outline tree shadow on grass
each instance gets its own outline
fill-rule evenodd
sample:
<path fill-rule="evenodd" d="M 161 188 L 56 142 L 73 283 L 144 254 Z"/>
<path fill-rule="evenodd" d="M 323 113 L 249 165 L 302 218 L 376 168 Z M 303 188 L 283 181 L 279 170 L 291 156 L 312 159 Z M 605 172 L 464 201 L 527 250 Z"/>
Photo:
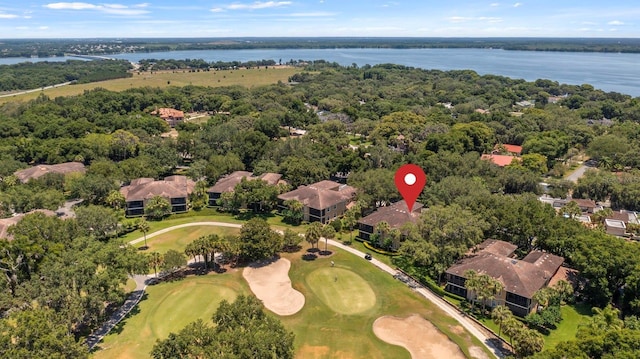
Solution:
<path fill-rule="evenodd" d="M 140 313 L 140 310 L 138 305 L 136 305 L 117 325 L 113 327 L 109 333 L 110 334 L 114 334 L 118 335 L 122 333 L 126 324 L 130 318 Z M 145 293 L 142 300 L 146 299 L 147 294 Z"/>
<path fill-rule="evenodd" d="M 267 266 L 279 260 L 281 256 L 277 255 L 275 255 L 272 257 L 263 259 L 251 262 L 246 265 L 248 267 L 255 268 L 259 268 Z"/>
<path fill-rule="evenodd" d="M 333 253 L 332 251 L 328 250 L 323 250 L 317 253 L 320 254 L 318 255 L 325 257 L 331 256 Z"/>
<path fill-rule="evenodd" d="M 318 256 L 316 254 L 312 253 L 306 253 L 302 255 L 302 259 L 306 261 L 312 261 L 318 258 Z"/>

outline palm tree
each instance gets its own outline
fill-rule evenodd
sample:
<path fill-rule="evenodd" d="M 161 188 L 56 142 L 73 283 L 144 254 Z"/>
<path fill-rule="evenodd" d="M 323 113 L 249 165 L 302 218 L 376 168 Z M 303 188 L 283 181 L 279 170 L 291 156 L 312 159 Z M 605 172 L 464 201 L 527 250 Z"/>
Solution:
<path fill-rule="evenodd" d="M 535 300 L 541 308 L 545 308 L 549 306 L 549 304 L 554 296 L 558 294 L 556 292 L 553 288 L 545 287 L 535 292 L 531 299 Z"/>
<path fill-rule="evenodd" d="M 327 249 L 328 245 L 327 243 L 329 239 L 334 239 L 336 235 L 336 232 L 333 226 L 330 223 L 326 223 L 322 229 L 322 235 L 325 239 L 325 252 L 327 252 L 328 248 Z"/>
<path fill-rule="evenodd" d="M 142 218 L 138 220 L 137 227 L 143 234 L 144 236 L 144 248 L 146 249 L 148 248 L 146 236 L 146 233 L 149 232 L 150 228 L 149 224 L 143 216 Z"/>
<path fill-rule="evenodd" d="M 347 210 L 344 215 L 342 219 L 343 225 L 343 227 L 349 228 L 350 240 L 353 240 L 352 235 L 353 229 L 357 222 L 355 215 L 351 210 Z"/>
<path fill-rule="evenodd" d="M 500 305 L 495 307 L 492 311 L 491 316 L 493 320 L 499 327 L 499 332 L 498 336 L 500 336 L 502 331 L 503 327 L 508 320 L 513 317 L 513 314 L 509 308 L 503 305 Z"/>
<path fill-rule="evenodd" d="M 463 273 L 463 275 L 466 279 L 464 283 L 466 289 L 473 294 L 467 294 L 467 298 L 471 296 L 472 306 L 472 312 L 475 306 L 475 301 L 477 297 L 476 294 L 482 285 L 479 276 L 476 271 L 472 270 L 468 270 Z"/>
<path fill-rule="evenodd" d="M 307 242 L 311 244 L 312 248 L 314 248 L 314 246 L 319 240 L 322 235 L 322 224 L 319 222 L 314 222 L 310 224 L 305 233 L 305 238 Z"/>
<path fill-rule="evenodd" d="M 197 246 L 197 243 L 194 241 L 186 245 L 184 252 L 185 252 L 186 255 L 193 258 L 195 263 L 197 261 L 197 257 L 199 253 Z"/>
<path fill-rule="evenodd" d="M 510 342 L 511 347 L 513 347 L 513 339 L 522 331 L 526 329 L 522 323 L 515 318 L 516 317 L 510 316 L 512 317 L 507 318 L 503 324 L 505 335 L 509 336 Z"/>
<path fill-rule="evenodd" d="M 157 270 L 163 263 L 164 259 L 162 254 L 158 252 L 153 252 L 149 254 L 149 263 L 154 269 L 155 277 L 158 277 Z"/>
<path fill-rule="evenodd" d="M 557 291 L 560 296 L 560 298 L 561 304 L 566 302 L 573 296 L 574 290 L 572 284 L 565 280 L 560 280 L 555 284 L 553 288 Z"/>
<path fill-rule="evenodd" d="M 378 234 L 378 241 L 377 246 L 381 248 L 391 230 L 389 223 L 385 221 L 380 221 L 376 226 L 376 231 Z"/>

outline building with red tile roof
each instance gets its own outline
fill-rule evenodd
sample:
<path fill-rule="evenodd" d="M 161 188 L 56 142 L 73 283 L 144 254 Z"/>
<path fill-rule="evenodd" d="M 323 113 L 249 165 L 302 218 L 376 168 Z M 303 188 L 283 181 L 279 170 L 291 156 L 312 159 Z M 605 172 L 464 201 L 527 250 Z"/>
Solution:
<path fill-rule="evenodd" d="M 482 160 L 487 160 L 501 167 L 503 167 L 509 165 L 514 161 L 520 161 L 520 158 L 513 156 L 508 155 L 488 154 L 483 154 L 481 157 Z"/>
<path fill-rule="evenodd" d="M 175 127 L 179 123 L 184 122 L 184 112 L 182 111 L 170 108 L 159 108 L 151 112 L 152 115 L 158 116 L 167 122 L 167 123 L 171 128 Z"/>

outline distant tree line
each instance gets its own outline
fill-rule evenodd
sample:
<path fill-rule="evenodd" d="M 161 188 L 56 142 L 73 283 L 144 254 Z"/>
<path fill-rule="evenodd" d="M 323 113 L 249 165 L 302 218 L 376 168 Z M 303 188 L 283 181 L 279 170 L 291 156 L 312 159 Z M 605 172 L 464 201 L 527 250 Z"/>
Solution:
<path fill-rule="evenodd" d="M 72 81 L 79 83 L 85 83 L 133 76 L 127 71 L 131 68 L 131 64 L 125 60 L 98 60 L 92 61 L 72 60 L 68 60 L 64 62 L 27 62 L 11 65 L 0 65 L 0 91 L 26 90 L 39 88 Z"/>
<path fill-rule="evenodd" d="M 141 53 L 192 50 L 247 49 L 321 49 L 344 48 L 394 48 L 398 49 L 415 48 L 488 48 L 510 50 L 533 51 L 611 52 L 640 53 L 640 40 L 629 38 L 443 38 L 439 37 L 419 38 L 335 38 L 328 37 L 310 38 L 247 38 L 227 39 L 206 38 L 200 39 L 134 39 L 114 41 L 106 39 L 90 40 L 83 42 L 64 40 L 7 40 L 3 42 L 0 57 L 39 57 L 62 56 L 66 53 L 83 54 L 113 54 L 127 52 Z"/>
<path fill-rule="evenodd" d="M 144 59 L 139 61 L 141 71 L 153 71 L 168 70 L 189 69 L 202 70 L 207 71 L 211 69 L 215 69 L 222 70 L 238 68 L 251 68 L 265 66 L 273 66 L 277 64 L 275 60 L 268 60 L 248 61 L 244 62 L 238 61 L 230 61 L 226 62 L 220 61 L 212 62 L 208 62 L 202 59 L 187 59 L 183 60 L 169 59 Z"/>

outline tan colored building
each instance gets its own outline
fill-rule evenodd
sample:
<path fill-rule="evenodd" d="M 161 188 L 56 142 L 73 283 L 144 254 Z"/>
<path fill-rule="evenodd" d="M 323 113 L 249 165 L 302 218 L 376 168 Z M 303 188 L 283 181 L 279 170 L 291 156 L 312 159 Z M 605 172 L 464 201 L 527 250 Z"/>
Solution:
<path fill-rule="evenodd" d="M 20 182 L 25 183 L 33 179 L 39 178 L 49 173 L 56 173 L 64 175 L 70 173 L 85 173 L 86 171 L 84 164 L 77 162 L 69 162 L 65 163 L 51 165 L 38 165 L 25 169 L 17 171 L 14 174 Z"/>
<path fill-rule="evenodd" d="M 233 192 L 235 188 L 243 179 L 252 180 L 260 179 L 270 185 L 275 185 L 286 182 L 281 179 L 283 175 L 276 173 L 265 173 L 259 176 L 254 176 L 252 172 L 244 171 L 235 171 L 228 175 L 221 178 L 211 187 L 207 190 L 210 206 L 217 206 L 217 201 L 223 193 L 229 192 Z"/>
<path fill-rule="evenodd" d="M 449 268 L 446 272 L 447 285 L 445 289 L 450 292 L 472 300 L 476 295 L 465 287 L 465 271 L 472 270 L 479 274 L 485 274 L 500 281 L 504 285 L 504 289 L 488 306 L 507 305 L 515 315 L 523 317 L 537 309 L 537 304 L 533 299 L 534 293 L 540 289 L 546 287 L 564 262 L 564 258 L 545 252 L 534 250 L 521 260 L 515 259 L 513 254 L 518 247 L 508 242 L 496 240 L 486 240 L 475 249 L 472 253 Z"/>
<path fill-rule="evenodd" d="M 304 213 L 303 220 L 309 222 L 320 222 L 324 224 L 343 215 L 346 210 L 348 205 L 352 202 L 356 193 L 356 189 L 350 186 L 331 181 L 325 180 L 306 186 L 300 186 L 295 190 L 279 195 L 280 207 L 284 209 L 283 203 L 288 200 L 296 200 L 302 203 L 304 207 Z"/>
<path fill-rule="evenodd" d="M 120 191 L 125 198 L 126 203 L 125 212 L 126 216 L 139 216 L 144 215 L 145 204 L 152 198 L 158 196 L 165 198 L 171 203 L 172 209 L 172 213 L 188 212 L 188 197 L 193 191 L 195 187 L 195 182 L 185 176 L 175 176 L 167 177 L 163 180 L 157 181 L 151 178 L 139 178 L 131 181 L 130 185 L 122 187 Z"/>
<path fill-rule="evenodd" d="M 416 222 L 422 211 L 423 205 L 419 203 L 415 203 L 413 207 L 413 211 L 409 212 L 406 202 L 403 200 L 387 206 L 380 207 L 374 212 L 365 217 L 361 218 L 358 222 L 359 237 L 365 240 L 371 240 L 372 235 L 375 233 L 376 227 L 380 222 L 387 222 L 391 229 L 400 229 L 405 224 L 411 222 Z M 392 249 L 397 250 L 400 244 L 395 242 Z"/>
<path fill-rule="evenodd" d="M 159 108 L 151 112 L 151 114 L 159 117 L 166 121 L 167 124 L 173 129 L 178 123 L 184 122 L 184 112 L 182 111 L 170 108 Z"/>
<path fill-rule="evenodd" d="M 14 238 L 8 233 L 9 227 L 10 227 L 18 223 L 27 215 L 35 213 L 42 213 L 48 216 L 56 216 L 56 213 L 50 210 L 42 209 L 37 209 L 26 213 L 22 213 L 14 215 L 13 217 L 0 219 L 0 239 L 6 239 L 11 240 Z"/>

